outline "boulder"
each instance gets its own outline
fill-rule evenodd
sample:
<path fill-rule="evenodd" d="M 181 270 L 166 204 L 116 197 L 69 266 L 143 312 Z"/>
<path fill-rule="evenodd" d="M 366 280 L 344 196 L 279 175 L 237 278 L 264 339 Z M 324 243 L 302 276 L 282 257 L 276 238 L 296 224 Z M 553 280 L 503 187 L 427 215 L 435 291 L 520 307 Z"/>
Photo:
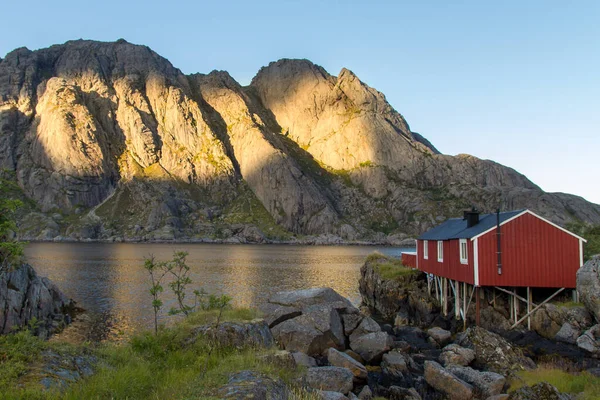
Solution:
<path fill-rule="evenodd" d="M 565 322 L 555 336 L 554 339 L 561 342 L 572 344 L 576 344 L 577 338 L 581 335 L 581 331 L 569 323 Z"/>
<path fill-rule="evenodd" d="M 355 381 L 362 381 L 366 380 L 367 376 L 367 371 L 364 365 L 360 363 L 345 353 L 343 353 L 333 348 L 329 348 L 326 353 L 327 359 L 330 365 L 349 369 L 353 373 Z"/>
<path fill-rule="evenodd" d="M 70 385 L 94 374 L 98 361 L 96 357 L 86 352 L 79 354 L 72 354 L 48 350 L 41 353 L 41 360 L 33 371 L 26 376 L 27 381 L 38 381 L 44 389 L 52 390 L 56 389 L 60 390 L 66 388 Z"/>
<path fill-rule="evenodd" d="M 265 317 L 264 318 L 270 328 L 285 321 L 296 317 L 302 314 L 301 310 L 295 307 L 278 305 L 278 304 L 265 303 L 260 306 L 259 305 L 259 309 Z"/>
<path fill-rule="evenodd" d="M 389 396 L 390 400 L 422 400 L 422 398 L 417 391 L 413 388 L 404 388 L 396 386 L 391 386 L 389 389 Z"/>
<path fill-rule="evenodd" d="M 587 330 L 575 341 L 578 347 L 591 353 L 596 354 L 600 352 L 600 323 Z"/>
<path fill-rule="evenodd" d="M 308 386 L 314 389 L 331 391 L 343 393 L 345 395 L 349 393 L 353 388 L 353 384 L 354 374 L 349 369 L 340 367 L 330 366 L 320 367 L 309 368 L 307 372 L 306 379 Z"/>
<path fill-rule="evenodd" d="M 358 362 L 362 364 L 366 363 L 365 362 L 363 358 L 358 354 L 350 349 L 348 349 L 343 352 Z"/>
<path fill-rule="evenodd" d="M 293 307 L 300 309 L 313 305 L 339 302 L 343 303 L 350 308 L 355 308 L 348 300 L 330 288 L 324 287 L 326 288 L 313 288 L 301 290 L 287 291 L 279 292 L 270 297 L 268 302 L 272 304 Z"/>
<path fill-rule="evenodd" d="M 378 323 L 369 317 L 364 317 L 360 323 L 353 331 L 349 338 L 351 342 L 357 338 L 361 336 L 365 335 L 369 333 L 380 332 L 381 328 Z"/>
<path fill-rule="evenodd" d="M 220 345 L 241 348 L 248 346 L 257 347 L 271 347 L 274 343 L 274 338 L 266 322 L 262 318 L 247 322 L 224 322 L 216 326 L 212 325 L 205 325 L 194 328 L 190 337 L 190 342 L 194 342 L 198 336 L 202 335 L 216 342 Z"/>
<path fill-rule="evenodd" d="M 468 366 L 475 358 L 475 352 L 474 350 L 462 347 L 456 344 L 450 344 L 443 348 L 442 353 L 440 356 L 440 360 L 445 367 L 452 364 L 463 366 Z"/>
<path fill-rule="evenodd" d="M 499 374 L 492 372 L 486 372 L 478 371 L 468 367 L 454 365 L 450 365 L 446 369 L 457 377 L 473 386 L 475 397 L 484 399 L 502 393 L 506 382 L 506 378 Z"/>
<path fill-rule="evenodd" d="M 343 394 L 339 392 L 331 391 L 326 391 L 320 390 L 317 392 L 320 399 L 325 400 L 349 400 L 348 397 Z"/>
<path fill-rule="evenodd" d="M 350 342 L 351 349 L 360 355 L 364 359 L 366 363 L 375 363 L 381 360 L 382 355 L 392 349 L 393 342 L 393 338 L 385 332 L 374 332 L 359 337 Z"/>
<path fill-rule="evenodd" d="M 433 361 L 425 361 L 424 365 L 425 375 L 425 379 L 428 384 L 436 390 L 446 395 L 449 400 L 469 400 L 473 398 L 473 387 L 469 384 L 463 381 L 445 369 L 440 365 Z"/>
<path fill-rule="evenodd" d="M 536 366 L 532 360 L 524 355 L 522 351 L 497 334 L 488 331 L 479 327 L 470 327 L 464 332 L 457 336 L 456 343 L 463 347 L 471 349 L 475 351 L 475 359 L 473 363 L 476 368 L 492 371 L 506 376 L 518 371 L 534 369 Z"/>
<path fill-rule="evenodd" d="M 245 399 L 250 398 L 258 400 L 288 400 L 291 394 L 283 381 L 273 379 L 263 374 L 253 371 L 242 371 L 235 374 L 231 377 L 226 385 L 218 389 L 218 396 L 222 399 Z"/>
<path fill-rule="evenodd" d="M 542 306 L 531 315 L 531 326 L 532 330 L 536 331 L 539 335 L 549 339 L 552 339 L 557 334 L 564 322 L 566 317 L 566 313 L 564 309 L 553 304 L 549 303 Z"/>
<path fill-rule="evenodd" d="M 560 393 L 555 387 L 546 382 L 542 382 L 532 386 L 524 386 L 517 390 L 511 393 L 508 397 L 509 400 L 569 400 L 573 399 L 569 395 Z"/>
<path fill-rule="evenodd" d="M 444 346 L 445 345 L 450 341 L 451 337 L 451 332 L 448 331 L 438 327 L 434 327 L 427 330 L 427 334 L 437 342 L 440 346 Z"/>
<path fill-rule="evenodd" d="M 295 369 L 298 364 L 293 354 L 285 350 L 281 350 L 274 353 L 267 354 L 259 357 L 264 362 L 282 369 L 291 370 Z"/>
<path fill-rule="evenodd" d="M 361 400 L 372 400 L 373 398 L 373 394 L 369 386 L 365 385 L 361 390 L 358 395 L 358 399 Z"/>
<path fill-rule="evenodd" d="M 300 352 L 293 352 L 292 355 L 295 361 L 296 365 L 301 366 L 308 368 L 317 366 L 316 360 L 312 357 L 311 357 L 304 353 Z"/>
<path fill-rule="evenodd" d="M 382 372 L 392 377 L 399 378 L 403 377 L 404 374 L 408 372 L 410 361 L 410 357 L 400 352 L 395 351 L 391 351 L 391 352 L 384 354 L 381 365 Z"/>
<path fill-rule="evenodd" d="M 28 325 L 31 321 L 36 320 L 37 324 L 33 333 L 44 338 L 61 329 L 67 324 L 71 322 L 70 312 L 74 309 L 74 302 L 66 297 L 50 279 L 39 277 L 34 269 L 28 264 L 23 264 L 13 269 L 0 270 L 0 334 L 5 334 Z"/>
<path fill-rule="evenodd" d="M 586 262 L 577 272 L 576 285 L 580 300 L 583 302 L 587 309 L 594 317 L 596 321 L 600 322 L 600 255 L 596 255 Z"/>

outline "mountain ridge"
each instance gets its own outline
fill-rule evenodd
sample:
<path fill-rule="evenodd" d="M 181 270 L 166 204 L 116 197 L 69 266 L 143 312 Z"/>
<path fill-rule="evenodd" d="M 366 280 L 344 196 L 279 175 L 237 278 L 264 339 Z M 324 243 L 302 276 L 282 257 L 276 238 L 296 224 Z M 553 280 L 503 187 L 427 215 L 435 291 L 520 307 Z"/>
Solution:
<path fill-rule="evenodd" d="M 600 223 L 600 207 L 574 195 L 546 193 L 514 169 L 469 155 L 448 156 L 440 153 L 425 137 L 412 131 L 403 116 L 390 105 L 383 94 L 365 84 L 351 70 L 343 68 L 337 77 L 308 60 L 281 59 L 261 68 L 248 86 L 242 86 L 225 71 L 186 75 L 149 48 L 124 41 L 104 42 L 77 40 L 39 50 L 15 49 L 0 61 L 0 167 L 12 171 L 25 196 L 35 202 L 20 219 L 20 235 L 27 239 L 50 240 L 55 238 L 157 240 L 214 238 L 247 241 L 289 240 L 302 235 L 329 235 L 351 241 L 382 241 L 414 235 L 471 205 L 483 210 L 529 208 L 559 224 L 577 221 Z"/>

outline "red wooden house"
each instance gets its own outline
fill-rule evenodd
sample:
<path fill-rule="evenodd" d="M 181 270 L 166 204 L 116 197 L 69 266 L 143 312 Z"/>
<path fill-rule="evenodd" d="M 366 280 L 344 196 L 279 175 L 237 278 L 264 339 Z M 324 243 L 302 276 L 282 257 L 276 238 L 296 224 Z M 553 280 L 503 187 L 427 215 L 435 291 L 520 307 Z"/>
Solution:
<path fill-rule="evenodd" d="M 438 286 L 443 300 L 447 291 L 441 287 L 449 282 L 457 300 L 461 295 L 461 282 L 463 286 L 463 295 L 468 296 L 467 286 L 495 288 L 511 295 L 516 303 L 516 316 L 518 316 L 518 300 L 526 301 L 529 310 L 531 299 L 530 288 L 561 288 L 560 290 L 576 287 L 576 272 L 583 264 L 583 247 L 584 239 L 528 210 L 519 210 L 492 214 L 480 214 L 475 211 L 465 212 L 464 218 L 453 218 L 426 232 L 417 238 L 416 264 L 418 269 L 428 273 L 434 278 L 437 292 Z M 519 296 L 519 288 L 527 288 L 527 300 Z M 457 305 L 457 316 L 461 308 Z"/>

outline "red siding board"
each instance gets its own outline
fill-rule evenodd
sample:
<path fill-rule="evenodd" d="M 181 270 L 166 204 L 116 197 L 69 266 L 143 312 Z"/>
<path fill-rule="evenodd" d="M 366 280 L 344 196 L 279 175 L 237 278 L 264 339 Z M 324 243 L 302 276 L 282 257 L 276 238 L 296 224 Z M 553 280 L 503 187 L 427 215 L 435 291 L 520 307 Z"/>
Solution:
<path fill-rule="evenodd" d="M 416 268 L 417 266 L 417 258 L 415 254 L 407 253 L 402 253 L 401 256 L 401 260 L 403 265 L 411 268 Z"/>
<path fill-rule="evenodd" d="M 424 259 L 424 241 L 417 241 L 418 251 L 418 265 L 420 270 L 443 277 L 473 284 L 473 243 L 467 240 L 468 252 L 468 263 L 463 265 L 460 261 L 459 244 L 459 240 L 450 240 L 444 241 L 443 262 L 438 262 L 437 251 L 437 241 L 428 241 L 428 259 Z"/>
<path fill-rule="evenodd" d="M 579 239 L 561 230 L 530 214 L 527 213 L 501 226 L 502 275 L 497 275 L 497 246 L 496 230 L 492 231 L 478 238 L 479 248 L 479 281 L 481 286 L 552 287 L 575 288 L 576 272 L 580 266 Z"/>

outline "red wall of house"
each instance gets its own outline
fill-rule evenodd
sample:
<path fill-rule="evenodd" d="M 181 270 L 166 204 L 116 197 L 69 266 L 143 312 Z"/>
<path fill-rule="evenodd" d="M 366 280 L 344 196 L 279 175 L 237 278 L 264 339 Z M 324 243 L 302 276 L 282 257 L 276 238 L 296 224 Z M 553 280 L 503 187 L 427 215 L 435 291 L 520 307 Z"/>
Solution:
<path fill-rule="evenodd" d="M 417 259 L 416 254 L 406 253 L 402 253 L 401 256 L 401 260 L 403 265 L 411 268 L 416 268 L 417 266 Z"/>
<path fill-rule="evenodd" d="M 435 274 L 435 275 L 473 284 L 473 243 L 467 239 L 468 257 L 468 264 L 461 264 L 460 259 L 459 240 L 448 240 L 444 242 L 443 262 L 438 262 L 437 253 L 437 241 L 428 241 L 428 249 L 429 247 L 428 260 L 424 259 L 423 246 L 424 248 L 424 241 L 418 239 L 417 243 L 418 249 L 418 268 L 422 271 Z"/>
<path fill-rule="evenodd" d="M 502 275 L 497 275 L 497 239 L 495 230 L 488 233 L 478 238 L 479 266 L 479 286 L 557 287 L 576 288 L 576 273 L 580 266 L 580 249 L 579 239 L 566 233 L 559 229 L 530 214 L 527 213 L 501 226 Z"/>

